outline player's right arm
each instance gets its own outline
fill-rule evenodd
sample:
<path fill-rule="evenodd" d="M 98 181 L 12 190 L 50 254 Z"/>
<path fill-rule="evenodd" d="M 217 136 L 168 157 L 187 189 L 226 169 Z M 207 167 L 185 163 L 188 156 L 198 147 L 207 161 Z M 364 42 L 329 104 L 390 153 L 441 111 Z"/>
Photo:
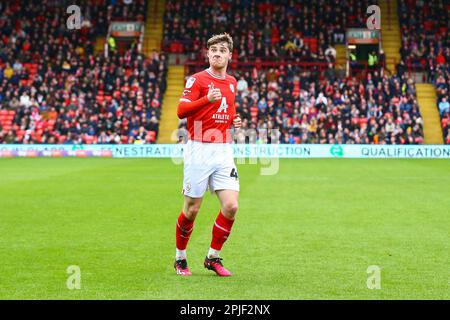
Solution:
<path fill-rule="evenodd" d="M 221 99 L 221 94 L 220 89 L 215 89 L 212 83 L 206 96 L 200 97 L 200 86 L 195 76 L 188 79 L 185 87 L 182 98 L 180 100 L 177 110 L 177 114 L 180 120 L 181 119 L 191 116 L 196 112 L 209 103 L 216 101 Z"/>

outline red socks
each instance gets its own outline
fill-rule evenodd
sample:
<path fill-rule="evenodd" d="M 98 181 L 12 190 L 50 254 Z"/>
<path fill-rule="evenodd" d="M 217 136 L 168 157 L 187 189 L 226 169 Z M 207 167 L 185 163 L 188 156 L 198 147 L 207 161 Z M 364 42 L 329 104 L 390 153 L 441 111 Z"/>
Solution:
<path fill-rule="evenodd" d="M 193 226 L 194 222 L 187 219 L 183 211 L 182 211 L 179 216 L 177 221 L 176 230 L 176 245 L 177 249 L 181 250 L 185 250 L 189 239 L 191 234 L 193 230 Z"/>
<path fill-rule="evenodd" d="M 221 211 L 220 211 L 215 221 L 212 231 L 212 239 L 210 247 L 215 250 L 220 251 L 223 245 L 227 239 L 230 234 L 234 221 L 229 219 L 225 217 Z M 185 250 L 191 234 L 193 230 L 194 221 L 191 221 L 187 219 L 183 212 L 181 212 L 178 218 L 176 226 L 176 248 L 179 250 Z"/>
<path fill-rule="evenodd" d="M 227 239 L 231 231 L 232 226 L 235 220 L 231 220 L 225 217 L 221 211 L 220 211 L 215 221 L 212 232 L 212 239 L 210 247 L 215 250 L 221 250 L 224 243 Z"/>

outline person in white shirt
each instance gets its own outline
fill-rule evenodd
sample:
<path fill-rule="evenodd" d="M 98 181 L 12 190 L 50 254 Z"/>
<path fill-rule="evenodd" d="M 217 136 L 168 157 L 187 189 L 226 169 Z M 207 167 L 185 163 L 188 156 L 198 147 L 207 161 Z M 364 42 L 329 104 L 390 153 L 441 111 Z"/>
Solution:
<path fill-rule="evenodd" d="M 28 96 L 28 92 L 25 91 L 21 96 L 20 99 L 20 106 L 23 106 L 28 107 L 32 104 L 29 94 Z"/>
<path fill-rule="evenodd" d="M 248 92 L 248 84 L 244 77 L 242 75 L 237 83 L 236 88 L 238 92 L 242 94 L 243 92 L 246 95 Z"/>

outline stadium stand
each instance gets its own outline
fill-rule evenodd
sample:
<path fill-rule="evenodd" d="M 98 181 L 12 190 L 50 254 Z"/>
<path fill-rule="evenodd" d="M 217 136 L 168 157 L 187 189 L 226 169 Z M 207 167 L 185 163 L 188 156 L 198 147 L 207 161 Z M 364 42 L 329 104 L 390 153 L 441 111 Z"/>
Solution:
<path fill-rule="evenodd" d="M 448 66 L 448 61 L 446 69 L 438 71 L 438 75 L 434 83 L 436 87 L 437 93 L 437 100 L 438 108 L 441 119 L 442 130 L 445 143 L 450 145 L 450 108 L 449 104 L 450 90 L 450 70 Z"/>
<path fill-rule="evenodd" d="M 369 73 L 361 81 L 354 78 L 329 80 L 317 77 L 315 72 L 298 71 L 296 67 L 290 65 L 286 68 L 272 68 L 266 71 L 259 71 L 253 74 L 245 73 L 238 76 L 236 107 L 243 120 L 243 129 L 253 129 L 257 136 L 261 130 L 279 129 L 279 143 L 335 143 L 352 144 L 356 143 L 379 144 L 423 144 L 423 126 L 416 100 L 414 82 L 405 75 L 398 77 L 380 76 L 379 72 Z M 244 136 L 241 130 L 236 137 L 237 142 L 249 142 L 253 136 Z M 269 141 L 259 141 L 259 138 L 265 139 L 265 134 L 252 142 L 273 142 L 268 134 Z M 185 121 L 181 121 L 180 128 L 185 128 Z"/>
<path fill-rule="evenodd" d="M 226 31 L 232 34 L 235 42 L 234 58 L 230 71 L 239 80 L 236 106 L 243 119 L 243 129 L 279 129 L 281 134 L 278 138 L 281 143 L 335 143 L 420 144 L 424 142 L 423 118 L 418 107 L 415 82 L 408 71 L 419 68 L 428 70 L 428 76 L 438 89 L 438 105 L 445 109 L 449 86 L 448 51 L 449 31 L 443 18 L 431 22 L 430 36 L 421 32 L 431 19 L 406 0 L 399 0 L 398 12 L 402 30 L 402 61 L 397 67 L 397 72 L 385 74 L 380 67 L 353 77 L 338 76 L 335 67 L 337 45 L 344 43 L 346 27 L 366 27 L 366 9 L 373 1 L 348 0 L 346 6 L 330 0 L 280 1 L 183 1 L 167 0 L 165 8 L 162 53 L 155 52 L 145 57 L 135 46 L 108 56 L 93 54 L 96 37 L 105 37 L 109 23 L 114 20 L 146 20 L 146 1 L 121 1 L 91 0 L 77 1 L 89 8 L 84 17 L 82 29 L 75 32 L 65 29 L 66 6 L 57 1 L 48 1 L 42 6 L 31 0 L 20 0 L 0 5 L 1 40 L 0 45 L 0 143 L 155 143 L 158 135 L 163 94 L 166 90 L 169 54 L 174 53 L 188 54 L 190 63 L 205 63 L 204 44 L 211 34 Z M 441 121 L 444 135 L 450 143 L 448 112 L 443 112 Z M 444 65 L 437 67 L 428 57 L 426 48 L 433 49 Z M 424 4 L 422 8 L 432 16 L 437 12 L 432 5 Z M 437 43 L 426 40 L 435 34 Z M 189 75 L 197 70 L 187 68 Z M 237 139 L 246 139 L 238 134 Z"/>
<path fill-rule="evenodd" d="M 344 30 L 349 27 L 365 27 L 367 2 L 350 1 L 347 7 L 350 11 L 343 10 L 344 6 L 335 6 L 332 1 L 305 1 L 301 3 L 290 1 L 243 1 L 239 3 L 223 2 L 219 5 L 209 1 L 198 10 L 186 2 L 168 1 L 166 9 L 164 43 L 164 49 L 173 53 L 188 52 L 190 59 L 188 73 L 198 72 L 206 53 L 201 53 L 201 44 L 205 43 L 209 34 L 205 30 L 211 29 L 233 33 L 236 45 L 231 68 L 238 81 L 237 108 L 243 119 L 243 129 L 254 129 L 257 133 L 261 130 L 276 129 L 280 130 L 279 143 L 360 143 L 389 144 L 423 144 L 423 122 L 418 106 L 414 80 L 402 71 L 389 77 L 380 69 L 370 73 L 363 73 L 361 77 L 337 78 L 332 65 L 336 60 L 334 46 L 344 40 Z M 185 128 L 185 121 L 180 121 L 179 129 Z M 329 47 L 334 54 L 330 55 L 324 54 Z M 200 19 L 206 15 L 217 19 Z M 238 135 L 237 140 L 249 139 Z M 289 19 L 281 19 L 285 14 Z"/>
<path fill-rule="evenodd" d="M 329 47 L 344 40 L 345 27 L 366 27 L 366 8 L 375 2 L 365 0 L 361 1 L 350 0 L 344 5 L 336 5 L 336 1 L 325 0 L 287 1 L 280 0 L 272 1 L 257 1 L 253 0 L 239 1 L 220 1 L 206 0 L 182 1 L 170 0 L 166 4 L 166 10 L 164 21 L 163 49 L 168 52 L 175 53 L 189 53 L 192 60 L 204 59 L 205 53 L 202 49 L 210 35 L 210 29 L 216 33 L 225 32 L 232 34 L 235 44 L 234 54 L 241 61 L 249 61 L 259 58 L 265 60 L 314 61 L 326 61 L 327 57 L 325 53 Z"/>
<path fill-rule="evenodd" d="M 402 42 L 401 55 L 403 63 L 401 67 L 409 70 L 425 72 L 427 80 L 435 86 L 436 105 L 439 113 L 444 141 L 446 144 L 450 144 L 449 126 L 449 112 L 448 107 L 450 83 L 450 31 L 448 23 L 450 16 L 450 2 L 442 0 L 427 2 L 423 1 L 399 0 L 398 14 L 399 14 L 402 32 Z"/>
<path fill-rule="evenodd" d="M 84 18 L 81 30 L 72 31 L 66 28 L 66 6 L 59 1 L 49 1 L 37 5 L 36 1 L 22 0 L 0 5 L 0 26 L 2 31 L 0 45 L 0 143 L 130 143 L 139 142 L 154 143 L 157 137 L 162 97 L 167 69 L 167 56 L 155 52 L 147 57 L 137 52 L 137 48 L 132 46 L 123 53 L 114 51 L 107 57 L 100 55 L 94 56 L 94 43 L 97 36 L 106 36 L 107 26 L 111 20 L 145 19 L 145 1 L 134 1 L 130 5 L 120 2 L 113 5 L 106 1 L 78 1 L 79 6 L 90 9 Z"/>

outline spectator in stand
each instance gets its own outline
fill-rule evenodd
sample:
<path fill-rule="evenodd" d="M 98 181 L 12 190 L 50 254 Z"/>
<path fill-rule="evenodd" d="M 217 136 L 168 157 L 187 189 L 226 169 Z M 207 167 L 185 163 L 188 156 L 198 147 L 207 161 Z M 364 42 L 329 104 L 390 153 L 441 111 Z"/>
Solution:
<path fill-rule="evenodd" d="M 450 105 L 448 101 L 447 102 L 447 97 L 443 97 L 441 102 L 439 104 L 439 110 L 441 117 L 444 117 L 446 114 L 450 112 Z"/>
<path fill-rule="evenodd" d="M 237 92 L 243 97 L 247 96 L 248 92 L 248 84 L 244 77 L 242 76 L 241 76 L 238 81 L 236 87 Z"/>
<path fill-rule="evenodd" d="M 334 62 L 336 61 L 336 57 L 337 53 L 335 48 L 329 44 L 327 49 L 325 51 L 325 55 L 328 62 Z"/>

